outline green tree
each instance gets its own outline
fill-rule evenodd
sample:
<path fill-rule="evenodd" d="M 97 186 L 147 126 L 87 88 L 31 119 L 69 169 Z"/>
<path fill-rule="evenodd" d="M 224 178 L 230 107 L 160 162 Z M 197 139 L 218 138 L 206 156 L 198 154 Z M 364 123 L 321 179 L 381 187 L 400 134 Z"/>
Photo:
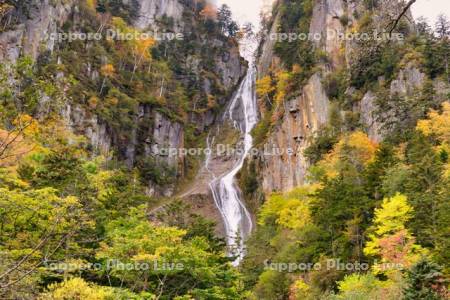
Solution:
<path fill-rule="evenodd" d="M 145 214 L 145 207 L 142 206 L 131 210 L 129 216 L 112 221 L 107 228 L 105 240 L 97 254 L 97 258 L 105 263 L 105 275 L 113 284 L 118 286 L 122 283 L 134 292 L 150 292 L 164 297 L 173 298 L 189 294 L 195 297 L 225 297 L 229 299 L 239 299 L 238 275 L 222 252 L 219 254 L 212 251 L 205 237 L 195 236 L 190 239 L 185 239 L 187 232 L 174 227 L 156 226 L 147 220 Z M 133 267 L 129 268 L 122 268 L 120 264 L 130 264 L 134 266 L 146 264 L 144 268 Z"/>
<path fill-rule="evenodd" d="M 64 197 L 59 197 L 54 189 L 48 188 L 25 191 L 0 187 L 0 194 L 0 249 L 2 264 L 0 264 L 0 294 L 1 298 L 18 297 L 30 297 L 36 290 L 40 277 L 46 273 L 46 263 L 54 261 L 65 261 L 69 255 L 76 256 L 80 249 L 78 242 L 83 230 L 89 229 L 93 224 L 82 210 L 82 206 L 78 199 L 72 196 Z"/>
<path fill-rule="evenodd" d="M 406 278 L 406 282 L 407 286 L 404 290 L 404 298 L 402 299 L 409 300 L 423 299 L 430 300 L 434 300 L 445 299 L 445 294 L 446 290 L 444 278 L 440 267 L 434 263 L 427 260 L 421 260 L 414 265 L 407 273 Z"/>

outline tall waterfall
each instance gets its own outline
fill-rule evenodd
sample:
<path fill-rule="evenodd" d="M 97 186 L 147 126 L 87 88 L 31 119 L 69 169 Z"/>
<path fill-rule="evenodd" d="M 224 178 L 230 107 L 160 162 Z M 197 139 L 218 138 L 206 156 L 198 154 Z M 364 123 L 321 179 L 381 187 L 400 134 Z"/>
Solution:
<path fill-rule="evenodd" d="M 245 206 L 241 197 L 241 193 L 235 182 L 235 176 L 241 169 L 247 156 L 253 145 L 253 139 L 250 133 L 257 122 L 257 110 L 255 86 L 256 74 L 256 68 L 252 62 L 245 77 L 233 98 L 230 106 L 225 116 L 231 120 L 236 128 L 240 130 L 243 143 L 242 149 L 237 152 L 239 156 L 237 163 L 233 166 L 232 170 L 219 178 L 215 178 L 210 184 L 215 202 L 222 216 L 224 222 L 227 238 L 227 245 L 234 250 L 237 257 L 233 264 L 238 265 L 245 255 L 244 242 L 251 232 L 253 224 L 250 214 Z M 237 113 L 236 110 L 244 110 Z"/>

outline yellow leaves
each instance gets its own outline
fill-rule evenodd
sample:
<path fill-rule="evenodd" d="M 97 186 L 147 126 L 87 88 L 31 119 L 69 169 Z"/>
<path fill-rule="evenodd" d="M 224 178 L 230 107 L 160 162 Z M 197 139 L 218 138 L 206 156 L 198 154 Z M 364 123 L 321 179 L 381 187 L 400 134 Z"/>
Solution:
<path fill-rule="evenodd" d="M 323 170 L 328 177 L 333 178 L 337 176 L 341 170 L 341 165 L 343 159 L 353 164 L 367 166 L 374 159 L 377 148 L 377 144 L 370 140 L 366 134 L 360 131 L 357 131 L 343 137 L 335 146 L 333 150 L 329 154 L 325 155 L 324 159 L 317 164 L 317 167 Z"/>
<path fill-rule="evenodd" d="M 95 12 L 96 10 L 97 5 L 97 1 L 95 0 L 86 0 L 86 4 L 89 9 Z"/>
<path fill-rule="evenodd" d="M 311 222 L 311 216 L 309 206 L 310 201 L 314 198 L 314 193 L 318 187 L 316 184 L 311 186 L 305 186 L 297 188 L 288 193 L 282 194 L 274 194 L 266 201 L 261 209 L 258 222 L 259 224 L 263 225 L 274 219 L 277 224 L 289 229 L 298 229 L 302 228 Z"/>
<path fill-rule="evenodd" d="M 144 62 L 147 62 L 151 60 L 151 54 L 149 50 L 152 47 L 156 44 L 156 40 L 148 36 L 148 34 L 144 34 L 134 28 L 128 26 L 122 18 L 118 17 L 113 17 L 111 23 L 116 29 L 119 34 L 126 36 L 130 36 L 132 38 L 128 38 L 123 42 L 127 51 L 134 55 L 136 65 L 140 65 Z"/>
<path fill-rule="evenodd" d="M 450 102 L 447 101 L 442 104 L 442 113 L 437 112 L 439 111 L 431 110 L 427 120 L 419 120 L 416 129 L 421 132 L 426 136 L 432 136 L 436 138 L 441 144 L 436 147 L 437 153 L 445 152 L 446 154 L 450 153 Z M 450 178 L 450 162 L 447 162 L 445 166 L 444 177 Z"/>
<path fill-rule="evenodd" d="M 271 93 L 275 90 L 275 88 L 272 84 L 272 79 L 270 76 L 266 76 L 256 81 L 256 91 L 258 96 L 260 97 L 265 96 Z"/>
<path fill-rule="evenodd" d="M 76 300 L 99 300 L 114 299 L 115 297 L 112 289 L 107 288 L 88 283 L 80 278 L 72 278 L 61 283 L 53 284 L 49 286 L 49 292 L 44 294 L 39 297 L 40 300 L 69 300 L 67 299 Z"/>
<path fill-rule="evenodd" d="M 291 285 L 290 290 L 290 295 L 289 299 L 307 299 L 311 291 L 311 289 L 309 285 L 305 283 L 305 281 L 301 278 L 299 278 Z"/>
<path fill-rule="evenodd" d="M 14 125 L 18 128 L 23 130 L 22 132 L 25 134 L 32 135 L 36 133 L 37 133 L 39 128 L 38 123 L 34 118 L 29 115 L 25 114 L 21 114 L 15 121 L 14 119 L 13 125 Z"/>
<path fill-rule="evenodd" d="M 119 99 L 116 97 L 108 97 L 106 100 L 107 105 L 110 106 L 117 106 L 119 102 Z"/>
<path fill-rule="evenodd" d="M 438 111 L 433 110 L 428 114 L 429 120 L 420 120 L 417 126 L 417 130 L 421 131 L 425 136 L 435 135 L 440 142 L 450 143 L 450 102 L 446 102 L 442 103 L 443 111 L 441 115 Z"/>
<path fill-rule="evenodd" d="M 364 253 L 369 256 L 376 256 L 381 257 L 383 263 L 394 263 L 406 267 L 418 260 L 421 255 L 427 254 L 421 247 L 415 244 L 415 238 L 407 231 L 405 224 L 412 218 L 413 208 L 408 204 L 407 197 L 398 193 L 397 195 L 391 198 L 384 198 L 381 208 L 375 209 L 375 216 L 373 225 L 371 229 L 373 233 L 369 235 L 369 240 L 364 249 Z M 379 269 L 379 266 L 374 267 Z"/>
<path fill-rule="evenodd" d="M 300 280 L 296 280 L 294 284 L 296 290 L 302 291 L 305 292 L 310 290 L 310 287 L 305 283 L 303 279 L 298 279 Z"/>
<path fill-rule="evenodd" d="M 391 198 L 384 198 L 381 208 L 375 209 L 375 217 L 374 222 L 378 227 L 375 232 L 379 235 L 382 235 L 395 232 L 401 230 L 405 228 L 405 223 L 410 220 L 412 216 L 413 208 L 408 204 L 406 196 L 399 194 Z"/>
<path fill-rule="evenodd" d="M 114 76 L 115 72 L 115 69 L 113 65 L 111 64 L 106 64 L 102 66 L 100 71 L 103 76 L 106 77 L 110 78 Z"/>
<path fill-rule="evenodd" d="M 287 92 L 287 90 L 291 76 L 289 72 L 283 71 L 279 71 L 276 75 L 277 84 L 276 85 L 276 91 L 275 100 L 278 105 L 282 103 L 285 99 Z"/>
<path fill-rule="evenodd" d="M 113 17 L 111 21 L 111 24 L 120 31 L 125 33 L 130 31 L 131 30 L 123 19 L 119 17 Z"/>
<path fill-rule="evenodd" d="M 207 106 L 209 109 L 213 108 L 217 106 L 216 97 L 212 95 L 208 95 L 207 100 Z"/>
<path fill-rule="evenodd" d="M 139 57 L 141 57 L 146 60 L 149 60 L 151 57 L 149 50 L 149 49 L 155 45 L 155 40 L 151 38 L 147 38 L 145 39 L 140 39 L 136 40 L 136 46 L 135 50 Z"/>
<path fill-rule="evenodd" d="M 94 109 L 96 108 L 99 102 L 100 101 L 98 97 L 94 96 L 93 96 L 89 98 L 88 102 L 89 108 Z"/>
<path fill-rule="evenodd" d="M 311 222 L 311 217 L 309 209 L 309 201 L 307 200 L 291 199 L 293 200 L 287 201 L 286 206 L 280 210 L 279 215 L 279 219 L 278 217 L 277 223 L 287 228 L 293 229 L 302 228 Z"/>
<path fill-rule="evenodd" d="M 138 262 L 152 262 L 159 259 L 160 257 L 160 253 L 153 255 L 154 254 L 142 253 L 138 253 L 132 257 L 132 260 Z"/>
<path fill-rule="evenodd" d="M 97 197 L 100 201 L 105 202 L 108 198 L 108 196 L 114 192 L 115 188 L 114 186 L 111 186 L 107 184 L 109 180 L 113 177 L 114 173 L 113 171 L 102 171 L 95 174 L 89 174 L 89 180 L 92 184 L 92 186 L 96 188 L 97 192 Z"/>

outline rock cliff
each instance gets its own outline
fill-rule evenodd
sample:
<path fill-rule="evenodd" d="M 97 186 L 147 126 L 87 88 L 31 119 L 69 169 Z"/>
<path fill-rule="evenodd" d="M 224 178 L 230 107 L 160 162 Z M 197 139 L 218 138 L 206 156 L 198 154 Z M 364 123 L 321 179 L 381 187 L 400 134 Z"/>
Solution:
<path fill-rule="evenodd" d="M 184 40 L 180 41 L 161 40 L 155 47 L 159 60 L 170 62 L 175 60 L 173 80 L 182 83 L 187 90 L 197 90 L 196 94 L 192 94 L 185 120 L 176 119 L 146 103 L 139 103 L 130 117 L 135 125 L 126 132 L 119 133 L 100 115 L 82 103 L 86 101 L 69 95 L 61 113 L 68 125 L 75 133 L 85 135 L 89 140 L 92 151 L 109 157 L 113 154 L 130 168 L 136 166 L 139 160 L 153 159 L 174 171 L 178 180 L 186 175 L 186 157 L 179 154 L 185 146 L 185 131 L 187 126 L 193 127 L 196 135 L 204 134 L 214 123 L 219 113 L 221 106 L 225 106 L 233 90 L 245 72 L 246 67 L 239 54 L 237 44 L 230 39 L 218 33 L 199 35 L 199 27 L 204 25 L 198 18 L 198 9 L 189 1 L 167 0 L 140 0 L 122 2 L 123 7 L 118 10 L 119 15 L 126 11 L 127 21 L 138 29 L 162 33 L 176 32 L 183 34 Z M 82 6 L 86 5 L 84 0 L 56 1 L 39 1 L 29 0 L 19 4 L 12 2 L 11 8 L 0 20 L 3 30 L 0 34 L 0 60 L 14 63 L 19 57 L 30 56 L 35 62 L 43 55 L 54 53 L 58 58 L 58 64 L 66 63 L 60 56 L 61 49 L 70 49 L 71 45 L 66 43 L 61 47 L 53 37 L 60 33 L 77 32 L 85 26 L 86 21 Z M 158 196 L 172 196 L 175 190 L 175 185 L 171 183 L 166 186 L 153 182 L 149 182 L 148 194 Z M 82 72 L 93 82 L 99 82 L 102 71 L 90 61 L 79 62 L 83 64 Z M 210 108 L 198 103 L 214 94 L 217 107 Z M 62 77 L 67 76 L 69 72 L 61 71 L 58 76 Z M 85 49 L 92 48 L 93 44 L 88 42 Z M 159 94 L 164 93 L 164 80 Z M 108 60 L 106 56 L 98 58 L 104 62 Z M 97 15 L 101 12 L 97 6 Z M 206 60 L 212 60 L 212 65 Z"/>
<path fill-rule="evenodd" d="M 316 131 L 328 122 L 330 102 L 338 100 L 330 98 L 326 81 L 328 77 L 340 72 L 349 76 L 351 70 L 366 60 L 370 60 L 382 46 L 382 42 L 374 45 L 345 35 L 357 32 L 376 32 L 380 35 L 391 27 L 393 19 L 398 17 L 403 7 L 402 1 L 380 1 L 369 10 L 365 1 L 318 0 L 301 2 L 303 6 L 312 5 L 309 23 L 309 39 L 317 55 L 327 58 L 316 61 L 312 76 L 303 83 L 298 82 L 295 92 L 284 101 L 284 111 L 281 118 L 270 131 L 265 143 L 260 146 L 262 154 L 249 161 L 248 166 L 257 161 L 257 176 L 260 183 L 260 192 L 267 193 L 278 191 L 286 191 L 305 182 L 309 163 L 302 152 L 309 146 Z M 380 76 L 372 82 L 372 86 L 362 89 L 353 87 L 350 79 L 345 79 L 346 90 L 345 95 L 351 103 L 348 107 L 342 106 L 341 116 L 352 115 L 355 120 L 355 124 L 365 131 L 373 141 L 379 142 L 389 133 L 388 124 L 403 121 L 401 114 L 395 107 L 395 97 L 410 98 L 423 94 L 422 90 L 428 78 L 415 59 L 402 61 L 391 80 Z M 258 78 L 275 73 L 284 67 L 282 61 L 275 53 L 277 41 L 273 37 L 279 37 L 281 25 L 287 22 L 280 7 L 290 1 L 276 1 L 274 15 L 266 22 L 269 26 L 264 34 L 258 57 Z M 397 30 L 407 36 L 417 29 L 413 21 L 409 10 Z M 437 94 L 433 100 L 436 104 L 444 101 L 448 85 L 439 80 L 433 79 L 432 83 Z M 390 108 L 380 107 L 383 97 L 390 99 Z M 371 70 L 363 69 L 360 73 L 362 77 Z M 385 94 L 381 95 L 380 90 L 386 90 Z M 367 29 L 364 22 L 371 24 Z M 291 151 L 291 156 L 285 153 Z"/>

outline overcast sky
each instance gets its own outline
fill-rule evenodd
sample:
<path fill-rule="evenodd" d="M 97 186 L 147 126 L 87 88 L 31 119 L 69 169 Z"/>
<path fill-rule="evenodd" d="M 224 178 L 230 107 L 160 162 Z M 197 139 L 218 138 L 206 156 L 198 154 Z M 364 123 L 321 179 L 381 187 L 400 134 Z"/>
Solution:
<path fill-rule="evenodd" d="M 234 18 L 239 24 L 242 24 L 249 21 L 255 24 L 257 24 L 259 20 L 259 13 L 264 4 L 270 3 L 273 0 L 215 0 L 219 6 L 224 3 L 230 6 L 233 12 Z M 425 16 L 429 21 L 429 23 L 434 25 L 436 18 L 436 16 L 443 13 L 450 17 L 450 0 L 417 0 L 412 9 L 414 17 Z"/>
<path fill-rule="evenodd" d="M 270 3 L 272 0 L 216 0 L 219 6 L 225 3 L 226 4 L 231 7 L 233 14 L 234 19 L 240 24 L 248 22 L 252 22 L 256 26 L 259 22 L 259 15 L 264 3 Z"/>
<path fill-rule="evenodd" d="M 436 18 L 439 14 L 444 14 L 450 17 L 450 0 L 417 0 L 417 2 L 413 5 L 412 10 L 414 17 L 417 18 L 423 16 L 428 19 L 429 23 L 434 26 Z"/>

